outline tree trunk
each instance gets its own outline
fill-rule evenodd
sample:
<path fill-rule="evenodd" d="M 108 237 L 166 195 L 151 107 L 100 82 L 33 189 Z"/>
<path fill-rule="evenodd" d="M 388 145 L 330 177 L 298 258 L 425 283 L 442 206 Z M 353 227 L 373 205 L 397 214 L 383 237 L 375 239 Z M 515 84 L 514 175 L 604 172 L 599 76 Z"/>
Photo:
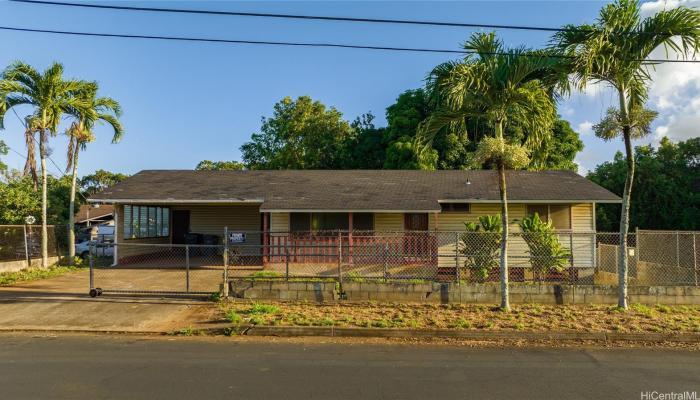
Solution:
<path fill-rule="evenodd" d="M 75 223 L 74 219 L 75 211 L 75 202 L 77 175 L 77 170 L 78 158 L 80 150 L 80 146 L 76 139 L 76 145 L 74 151 L 72 167 L 72 179 L 70 196 L 69 207 L 69 217 L 68 240 L 68 262 L 72 264 L 74 262 L 75 254 Z"/>
<path fill-rule="evenodd" d="M 507 252 L 508 246 L 508 216 L 507 193 L 505 171 L 505 166 L 501 159 L 498 164 L 499 189 L 501 204 L 501 217 L 502 229 L 501 244 L 500 267 L 501 295 L 501 309 L 505 311 L 510 311 L 509 294 L 509 277 Z M 497 121 L 495 125 L 495 130 L 496 138 L 503 140 L 503 121 Z M 505 150 L 502 147 L 501 151 Z"/>
<path fill-rule="evenodd" d="M 507 196 L 505 170 L 505 166 L 501 163 L 498 170 L 499 178 L 499 186 L 501 202 L 501 213 L 502 227 L 501 248 L 500 269 L 501 291 L 501 309 L 505 311 L 510 311 L 509 296 L 509 279 L 507 254 L 508 228 L 508 213 Z"/>
<path fill-rule="evenodd" d="M 40 131 L 40 141 L 39 145 L 40 153 L 40 159 L 42 178 L 42 201 L 41 205 L 42 209 L 41 224 L 41 252 L 42 260 L 41 264 L 42 268 L 48 268 L 48 240 L 47 217 L 47 179 L 46 156 L 45 142 L 46 136 L 46 131 L 44 127 Z"/>
<path fill-rule="evenodd" d="M 626 178 L 622 200 L 620 223 L 619 270 L 618 281 L 619 279 L 618 306 L 627 310 L 628 304 L 628 263 L 627 240 L 629 225 L 629 213 L 631 201 L 631 194 L 635 168 L 634 151 L 631 143 L 630 130 L 630 126 L 623 126 L 623 136 L 626 154 Z"/>
<path fill-rule="evenodd" d="M 622 200 L 620 222 L 618 279 L 618 308 L 628 309 L 628 264 L 627 241 L 629 226 L 629 212 L 631 200 L 631 194 L 635 167 L 634 152 L 631 141 L 631 128 L 628 119 L 629 114 L 628 103 L 625 88 L 619 89 L 620 103 L 620 110 L 623 123 L 623 138 L 625 147 L 626 159 L 626 178 Z"/>

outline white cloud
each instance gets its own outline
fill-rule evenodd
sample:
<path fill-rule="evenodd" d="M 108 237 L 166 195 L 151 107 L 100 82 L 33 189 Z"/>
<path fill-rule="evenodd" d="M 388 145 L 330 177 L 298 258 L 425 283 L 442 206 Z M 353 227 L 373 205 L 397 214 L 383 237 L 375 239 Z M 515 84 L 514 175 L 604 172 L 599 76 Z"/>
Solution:
<path fill-rule="evenodd" d="M 588 136 L 593 134 L 593 123 L 589 121 L 585 121 L 577 125 L 576 130 L 579 134 Z"/>
<path fill-rule="evenodd" d="M 676 141 L 700 136 L 700 66 L 692 64 L 667 63 L 658 65 L 651 71 L 652 81 L 650 85 L 648 106 L 660 112 L 656 122 L 657 126 L 654 131 L 657 140 L 665 135 Z M 661 0 L 642 3 L 642 17 L 650 16 L 660 11 L 681 6 L 700 8 L 700 0 Z M 653 52 L 650 58 L 676 58 L 676 54 L 672 52 L 667 53 L 664 48 L 660 48 Z"/>

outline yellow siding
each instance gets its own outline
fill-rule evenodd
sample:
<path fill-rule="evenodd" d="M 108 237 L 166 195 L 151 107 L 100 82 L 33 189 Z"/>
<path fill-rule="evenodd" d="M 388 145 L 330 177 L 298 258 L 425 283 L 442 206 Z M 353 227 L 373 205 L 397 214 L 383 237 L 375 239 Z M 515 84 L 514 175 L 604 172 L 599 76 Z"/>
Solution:
<path fill-rule="evenodd" d="M 290 229 L 290 213 L 270 213 L 270 232 L 288 232 Z"/>
<path fill-rule="evenodd" d="M 568 242 L 562 241 L 568 247 L 572 247 L 574 265 L 578 267 L 594 267 L 595 256 L 595 235 L 581 232 L 593 232 L 595 227 L 594 220 L 594 212 L 593 210 L 594 204 L 590 203 L 584 203 L 582 204 L 573 204 L 571 208 L 572 224 L 572 228 L 573 232 L 580 232 L 569 235 Z"/>
<path fill-rule="evenodd" d="M 572 230 L 579 232 L 589 232 L 594 231 L 594 226 L 593 209 L 594 205 L 591 203 L 585 203 L 581 204 L 572 204 L 571 208 L 572 224 Z"/>
<path fill-rule="evenodd" d="M 402 213 L 377 213 L 374 217 L 375 231 L 381 232 L 382 231 L 403 231 L 404 225 L 404 218 Z"/>

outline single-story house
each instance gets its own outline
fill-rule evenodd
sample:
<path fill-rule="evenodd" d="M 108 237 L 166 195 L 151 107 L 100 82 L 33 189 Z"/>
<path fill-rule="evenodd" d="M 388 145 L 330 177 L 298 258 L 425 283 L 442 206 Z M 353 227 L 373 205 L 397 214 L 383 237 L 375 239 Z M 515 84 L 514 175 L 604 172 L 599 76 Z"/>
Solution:
<path fill-rule="evenodd" d="M 113 205 L 109 204 L 104 204 L 94 203 L 92 204 L 84 204 L 79 207 L 74 219 L 77 231 L 76 241 L 79 242 L 98 238 L 98 227 L 101 225 L 114 225 L 113 210 Z"/>
<path fill-rule="evenodd" d="M 500 215 L 500 199 L 496 171 L 486 170 L 461 171 L 375 170 L 267 170 L 233 171 L 145 170 L 89 198 L 89 202 L 113 205 L 116 218 L 116 243 L 182 244 L 187 243 L 220 243 L 226 227 L 233 242 L 252 247 L 258 246 L 256 264 L 281 262 L 282 252 L 292 243 L 302 249 L 295 259 L 303 261 L 303 250 L 316 244 L 327 244 L 319 252 L 340 242 L 351 247 L 360 243 L 400 243 L 405 252 L 424 253 L 454 250 L 451 234 L 445 233 L 445 238 L 435 237 L 439 232 L 464 232 L 464 222 L 477 221 L 481 215 Z M 518 232 L 517 222 L 527 215 L 536 212 L 564 234 L 585 233 L 590 236 L 571 238 L 577 262 L 592 264 L 595 258 L 595 243 L 590 233 L 595 231 L 595 203 L 620 203 L 618 196 L 573 172 L 567 171 L 507 171 L 507 180 L 510 223 L 513 231 Z M 116 247 L 115 258 L 117 263 L 141 252 L 141 248 Z M 305 258 L 318 261 L 318 252 Z M 583 240 L 579 246 L 573 245 L 573 240 Z M 427 258 L 435 261 L 435 254 Z"/>

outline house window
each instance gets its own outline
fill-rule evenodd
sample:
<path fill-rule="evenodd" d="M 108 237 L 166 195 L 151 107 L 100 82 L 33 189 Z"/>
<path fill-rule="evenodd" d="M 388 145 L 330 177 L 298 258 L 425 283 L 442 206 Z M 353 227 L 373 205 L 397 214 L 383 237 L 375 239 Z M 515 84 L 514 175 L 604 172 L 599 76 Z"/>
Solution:
<path fill-rule="evenodd" d="M 359 231 L 374 231 L 374 215 L 371 213 L 353 213 L 353 229 Z"/>
<path fill-rule="evenodd" d="M 527 214 L 530 215 L 538 214 L 541 220 L 546 222 L 551 221 L 554 228 L 558 230 L 567 230 L 571 229 L 571 209 L 570 205 L 549 205 L 545 204 L 539 205 L 527 205 Z"/>
<path fill-rule="evenodd" d="M 452 212 L 469 213 L 470 211 L 470 203 L 451 203 L 447 202 L 445 203 L 440 203 L 441 212 L 446 213 Z"/>
<path fill-rule="evenodd" d="M 290 227 L 292 232 L 323 231 L 347 231 L 349 228 L 349 213 L 291 213 L 290 218 Z M 372 213 L 353 213 L 353 230 L 370 231 L 374 229 L 374 219 Z"/>
<path fill-rule="evenodd" d="M 124 205 L 124 232 L 123 236 L 125 239 L 144 238 L 148 238 L 169 237 L 169 221 L 170 209 L 165 207 L 152 207 Z"/>

